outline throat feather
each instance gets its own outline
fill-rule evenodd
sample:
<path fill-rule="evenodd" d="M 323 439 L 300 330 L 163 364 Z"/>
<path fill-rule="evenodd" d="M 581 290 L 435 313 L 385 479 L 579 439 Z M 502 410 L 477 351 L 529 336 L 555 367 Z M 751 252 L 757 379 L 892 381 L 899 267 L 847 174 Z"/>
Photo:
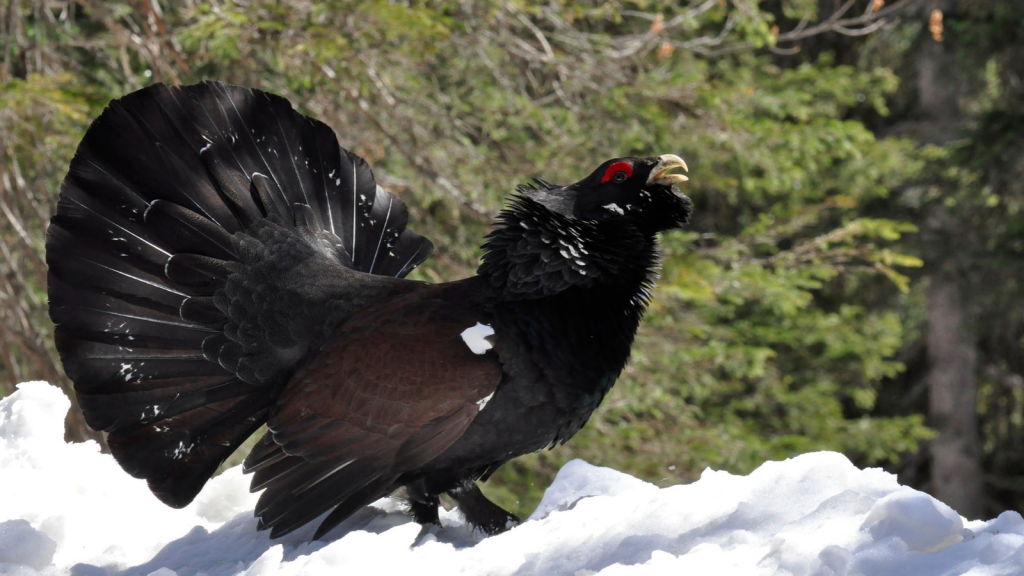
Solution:
<path fill-rule="evenodd" d="M 484 248 L 484 257 L 477 274 L 487 278 L 503 298 L 509 300 L 541 298 L 561 293 L 572 288 L 596 288 L 626 296 L 630 308 L 637 308 L 641 314 L 647 303 L 656 276 L 657 250 L 654 234 L 645 234 L 624 222 L 580 220 L 563 215 L 526 196 L 518 196 L 497 217 L 497 228 L 488 236 Z"/>

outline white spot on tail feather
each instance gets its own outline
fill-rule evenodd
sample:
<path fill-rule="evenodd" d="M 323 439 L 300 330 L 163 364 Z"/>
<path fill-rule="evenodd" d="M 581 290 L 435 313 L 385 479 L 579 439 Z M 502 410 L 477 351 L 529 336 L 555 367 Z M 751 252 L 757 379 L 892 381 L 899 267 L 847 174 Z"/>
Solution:
<path fill-rule="evenodd" d="M 491 349 L 493 346 L 486 338 L 495 333 L 491 326 L 477 322 L 474 326 L 468 328 L 461 333 L 462 339 L 474 354 L 480 355 Z"/>
<path fill-rule="evenodd" d="M 179 446 L 173 450 L 172 459 L 179 460 L 189 453 L 195 447 L 195 443 L 190 443 L 187 447 L 183 441 L 179 441 Z"/>

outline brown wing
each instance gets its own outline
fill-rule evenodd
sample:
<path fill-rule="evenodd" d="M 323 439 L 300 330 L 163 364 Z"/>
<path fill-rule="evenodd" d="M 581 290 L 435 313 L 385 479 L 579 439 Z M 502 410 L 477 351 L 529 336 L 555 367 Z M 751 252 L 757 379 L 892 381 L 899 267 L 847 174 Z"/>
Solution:
<path fill-rule="evenodd" d="M 310 363 L 288 383 L 268 423 L 269 432 L 246 460 L 246 471 L 254 472 L 252 490 L 264 489 L 255 512 L 260 518 L 260 529 L 272 528 L 272 538 L 288 533 L 335 507 L 317 531 L 317 538 L 358 509 L 385 494 L 403 473 L 411 471 L 435 458 L 461 436 L 480 410 L 477 402 L 496 391 L 502 371 L 495 351 L 475 355 L 460 334 L 482 320 L 479 314 L 444 298 L 444 290 L 432 287 L 412 294 L 390 299 L 352 317 Z"/>

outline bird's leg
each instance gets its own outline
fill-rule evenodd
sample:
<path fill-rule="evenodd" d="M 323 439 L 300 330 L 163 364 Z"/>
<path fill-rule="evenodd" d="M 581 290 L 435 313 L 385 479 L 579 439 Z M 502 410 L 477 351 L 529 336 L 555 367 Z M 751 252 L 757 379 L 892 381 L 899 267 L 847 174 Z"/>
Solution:
<path fill-rule="evenodd" d="M 428 494 L 423 487 L 415 483 L 410 485 L 406 486 L 407 500 L 409 507 L 409 513 L 418 524 L 440 524 L 438 508 L 440 504 L 438 495 L 434 494 Z"/>
<path fill-rule="evenodd" d="M 473 480 L 468 479 L 461 482 L 457 488 L 448 493 L 457 503 L 468 523 L 491 535 L 503 532 L 517 525 L 522 521 L 516 516 L 506 511 L 486 498 L 477 485 Z"/>

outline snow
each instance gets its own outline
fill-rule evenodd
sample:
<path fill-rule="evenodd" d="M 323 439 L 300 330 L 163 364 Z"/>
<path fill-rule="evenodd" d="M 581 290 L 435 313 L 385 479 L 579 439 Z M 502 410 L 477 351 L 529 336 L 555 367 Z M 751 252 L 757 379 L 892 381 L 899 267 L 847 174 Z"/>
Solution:
<path fill-rule="evenodd" d="M 0 523 L 0 565 L 7 564 L 23 565 L 41 570 L 52 562 L 56 547 L 56 543 L 45 534 L 34 529 L 27 520 L 17 519 Z"/>
<path fill-rule="evenodd" d="M 840 454 L 823 452 L 765 464 L 745 477 L 707 469 L 697 482 L 662 489 L 619 472 L 576 460 L 564 466 L 530 519 L 506 533 L 488 538 L 468 528 L 456 511 L 441 512 L 442 526 L 420 527 L 398 511 L 396 502 L 385 498 L 356 514 L 320 541 L 309 542 L 316 522 L 275 542 L 256 530 L 251 513 L 257 496 L 248 493 L 248 480 L 236 467 L 212 480 L 192 505 L 177 511 L 160 504 L 141 481 L 129 477 L 94 443 L 67 444 L 63 440 L 63 418 L 70 404 L 58 389 L 40 381 L 20 385 L 18 391 L 0 403 L 0 575 L 145 576 L 237 575 L 436 574 L 631 576 L 699 574 L 821 576 L 977 576 L 1024 575 L 1024 518 L 1012 511 L 988 521 L 966 521 L 947 506 L 925 494 L 899 485 L 894 476 L 877 469 L 859 470 Z"/>

